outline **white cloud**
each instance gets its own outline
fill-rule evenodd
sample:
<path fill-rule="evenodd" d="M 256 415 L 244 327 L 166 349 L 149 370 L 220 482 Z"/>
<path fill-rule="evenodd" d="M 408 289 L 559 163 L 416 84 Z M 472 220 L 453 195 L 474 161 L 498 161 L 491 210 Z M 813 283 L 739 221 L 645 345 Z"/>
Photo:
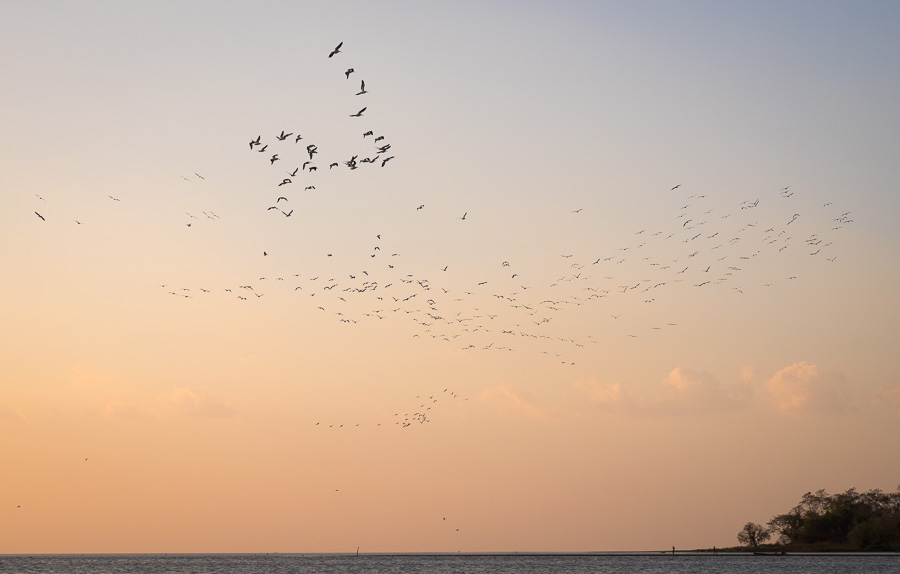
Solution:
<path fill-rule="evenodd" d="M 854 393 L 845 377 L 838 372 L 821 372 L 816 365 L 800 362 L 781 370 L 763 384 L 763 390 L 767 398 L 778 412 L 788 414 L 827 413 L 840 413 L 854 410 Z"/>

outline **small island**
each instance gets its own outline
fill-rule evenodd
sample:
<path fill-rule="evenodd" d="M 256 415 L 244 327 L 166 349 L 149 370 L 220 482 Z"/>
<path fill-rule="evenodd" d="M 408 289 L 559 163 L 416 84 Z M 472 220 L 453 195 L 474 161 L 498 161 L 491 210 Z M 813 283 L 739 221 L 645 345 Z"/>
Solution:
<path fill-rule="evenodd" d="M 751 522 L 746 523 L 737 535 L 737 539 L 741 546 L 714 550 L 718 552 L 747 551 L 769 554 L 787 552 L 869 552 L 900 551 L 900 485 L 896 492 L 889 493 L 876 489 L 860 493 L 854 488 L 838 494 L 829 494 L 824 490 L 804 494 L 798 504 L 788 512 L 774 516 L 765 526 Z"/>

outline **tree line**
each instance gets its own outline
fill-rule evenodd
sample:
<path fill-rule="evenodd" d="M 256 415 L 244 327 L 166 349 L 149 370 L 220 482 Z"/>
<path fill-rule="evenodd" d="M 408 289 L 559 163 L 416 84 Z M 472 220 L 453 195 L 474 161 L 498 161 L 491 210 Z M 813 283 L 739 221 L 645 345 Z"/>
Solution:
<path fill-rule="evenodd" d="M 883 551 L 900 551 L 900 485 L 896 492 L 886 493 L 879 489 L 860 492 L 852 488 L 843 493 L 829 494 L 824 490 L 804 494 L 799 503 L 787 513 L 776 515 L 764 526 L 749 521 L 738 534 L 737 540 L 754 551 L 771 538 L 775 538 L 782 547 L 795 548 Z"/>

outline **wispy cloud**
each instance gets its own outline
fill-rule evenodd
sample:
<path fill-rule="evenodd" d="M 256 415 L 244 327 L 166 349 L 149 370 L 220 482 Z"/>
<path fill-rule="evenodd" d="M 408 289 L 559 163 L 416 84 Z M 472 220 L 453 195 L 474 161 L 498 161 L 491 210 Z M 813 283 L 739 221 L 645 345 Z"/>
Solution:
<path fill-rule="evenodd" d="M 502 384 L 482 390 L 478 397 L 481 401 L 495 406 L 500 414 L 515 415 L 540 420 L 546 420 L 550 418 L 547 408 L 537 402 L 535 398 L 528 394 L 518 390 L 508 384 Z"/>
<path fill-rule="evenodd" d="M 226 418 L 234 416 L 237 412 L 230 406 L 216 398 L 188 388 L 180 387 L 167 392 L 163 399 L 162 404 L 166 411 L 187 416 L 207 418 Z"/>
<path fill-rule="evenodd" d="M 900 386 L 884 389 L 875 394 L 872 402 L 876 404 L 886 405 L 895 410 L 898 415 L 900 415 Z"/>
<path fill-rule="evenodd" d="M 104 404 L 101 411 L 103 416 L 116 419 L 139 420 L 146 420 L 155 418 L 155 415 L 145 407 L 135 403 L 126 402 L 118 399 L 109 399 Z"/>
<path fill-rule="evenodd" d="M 602 383 L 592 379 L 579 379 L 574 384 L 576 392 L 598 407 L 631 415 L 673 415 L 717 413 L 741 408 L 747 405 L 752 398 L 753 392 L 748 382 L 753 373 L 744 373 L 741 381 L 731 384 L 722 384 L 712 375 L 706 372 L 677 367 L 670 372 L 659 384 L 643 392 L 627 392 L 621 383 Z"/>
<path fill-rule="evenodd" d="M 6 405 L 0 404 L 0 422 L 17 423 L 23 423 L 28 421 L 25 415 L 22 411 Z"/>

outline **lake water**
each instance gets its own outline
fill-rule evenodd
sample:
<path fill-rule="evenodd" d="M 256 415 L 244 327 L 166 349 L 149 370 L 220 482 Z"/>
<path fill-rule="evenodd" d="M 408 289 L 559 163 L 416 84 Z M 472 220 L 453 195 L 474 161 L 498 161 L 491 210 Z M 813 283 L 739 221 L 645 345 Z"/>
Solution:
<path fill-rule="evenodd" d="M 0 555 L 0 573 L 54 573 L 126 574 L 130 573 L 217 574 L 295 573 L 300 574 L 343 573 L 446 573 L 487 574 L 514 573 L 518 574 L 569 573 L 611 574 L 616 573 L 691 574 L 718 573 L 758 574 L 781 573 L 806 574 L 863 574 L 900 573 L 900 555 L 797 555 L 775 556 L 683 554 L 673 556 L 658 554 L 631 555 L 619 554 L 575 555 L 520 554 L 514 555 L 399 555 L 377 554 L 362 555 L 310 554 L 173 554 L 130 554 L 126 555 Z"/>

